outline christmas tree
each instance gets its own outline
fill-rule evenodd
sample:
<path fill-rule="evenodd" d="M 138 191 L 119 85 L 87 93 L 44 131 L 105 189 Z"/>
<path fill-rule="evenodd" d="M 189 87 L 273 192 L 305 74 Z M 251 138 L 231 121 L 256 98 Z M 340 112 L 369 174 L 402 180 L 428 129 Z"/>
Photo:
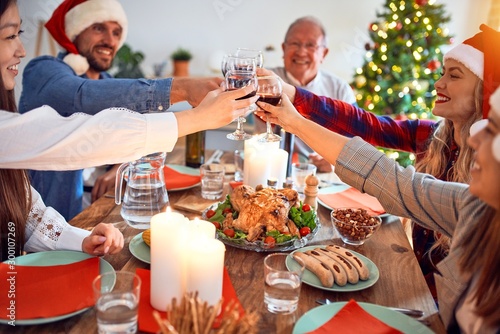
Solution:
<path fill-rule="evenodd" d="M 367 51 L 363 66 L 357 69 L 352 85 L 355 89 L 358 105 L 364 109 L 380 115 L 389 115 L 397 119 L 415 118 L 430 118 L 435 94 L 434 83 L 440 78 L 442 54 L 440 46 L 451 43 L 452 39 L 444 25 L 450 21 L 450 16 L 446 15 L 444 5 L 436 4 L 434 0 L 386 0 L 385 6 L 382 12 L 377 13 L 377 20 L 369 25 L 370 43 L 366 43 L 365 47 Z M 384 149 L 386 154 L 396 159 L 400 164 L 405 165 L 412 164 L 415 157 L 411 154 Z"/>

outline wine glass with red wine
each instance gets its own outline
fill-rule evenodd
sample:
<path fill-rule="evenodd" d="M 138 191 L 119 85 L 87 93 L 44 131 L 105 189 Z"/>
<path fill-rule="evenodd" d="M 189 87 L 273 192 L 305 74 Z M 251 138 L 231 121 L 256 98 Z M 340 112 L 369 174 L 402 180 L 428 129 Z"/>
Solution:
<path fill-rule="evenodd" d="M 255 96 L 257 88 L 257 77 L 255 71 L 241 70 L 227 70 L 225 77 L 225 86 L 226 90 L 234 90 L 242 88 L 251 85 L 255 88 L 253 91 L 247 95 L 237 99 L 245 99 L 250 97 Z M 251 135 L 247 133 L 243 130 L 244 117 L 238 117 L 236 130 L 226 136 L 228 139 L 235 140 L 246 140 L 251 138 Z"/>
<path fill-rule="evenodd" d="M 282 93 L 282 85 L 280 79 L 276 76 L 263 76 L 258 78 L 258 85 L 256 93 L 259 97 L 258 101 L 268 103 L 276 107 L 280 102 Z M 268 118 L 267 116 L 266 123 L 266 132 L 263 136 L 259 138 L 259 141 L 264 142 L 273 142 L 280 141 L 281 137 L 273 132 Z"/>

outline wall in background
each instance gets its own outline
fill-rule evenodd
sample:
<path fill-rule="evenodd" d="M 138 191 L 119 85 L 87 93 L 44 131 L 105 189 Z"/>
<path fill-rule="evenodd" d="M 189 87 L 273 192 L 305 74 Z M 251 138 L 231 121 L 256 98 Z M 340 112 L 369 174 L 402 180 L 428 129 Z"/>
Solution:
<path fill-rule="evenodd" d="M 164 75 L 171 74 L 171 64 L 169 56 L 177 47 L 188 48 L 194 55 L 191 65 L 191 75 L 220 75 L 219 66 L 223 54 L 239 47 L 264 49 L 267 45 L 274 47 L 275 51 L 265 53 L 265 66 L 269 67 L 282 64 L 281 46 L 286 30 L 291 22 L 297 18 L 306 15 L 314 15 L 323 22 L 328 34 L 330 53 L 322 66 L 350 82 L 356 67 L 361 65 L 365 54 L 364 45 L 369 39 L 367 33 L 369 24 L 376 19 L 376 12 L 384 6 L 385 0 L 306 0 L 186 0 L 182 1 L 162 0 L 120 0 L 129 17 L 129 32 L 127 43 L 136 51 L 142 51 L 146 56 L 143 66 L 143 71 L 149 75 L 153 75 L 153 65 L 168 61 Z M 476 33 L 480 24 L 487 21 L 491 0 L 436 0 L 446 5 L 446 10 L 453 17 L 448 27 L 451 34 L 455 35 L 455 43 L 459 43 Z M 39 21 L 48 19 L 61 0 L 18 0 L 25 33 L 24 38 L 27 54 L 19 70 L 34 56 Z M 49 53 L 48 43 L 44 34 L 42 53 Z M 18 78 L 17 95 L 21 90 L 21 74 Z"/>

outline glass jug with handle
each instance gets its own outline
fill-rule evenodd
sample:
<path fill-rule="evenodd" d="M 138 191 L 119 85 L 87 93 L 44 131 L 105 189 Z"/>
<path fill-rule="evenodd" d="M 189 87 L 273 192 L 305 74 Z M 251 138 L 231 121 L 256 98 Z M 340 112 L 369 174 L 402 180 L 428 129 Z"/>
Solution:
<path fill-rule="evenodd" d="M 164 178 L 164 164 L 166 153 L 155 153 L 143 157 L 132 162 L 122 164 L 118 169 L 116 176 L 115 189 L 115 204 L 122 204 L 121 211 L 121 215 L 126 222 L 131 226 L 138 229 L 146 229 L 150 227 L 150 223 L 151 217 L 158 213 L 166 211 L 169 201 Z M 127 181 L 124 192 L 123 201 L 122 198 L 122 190 L 124 177 Z"/>

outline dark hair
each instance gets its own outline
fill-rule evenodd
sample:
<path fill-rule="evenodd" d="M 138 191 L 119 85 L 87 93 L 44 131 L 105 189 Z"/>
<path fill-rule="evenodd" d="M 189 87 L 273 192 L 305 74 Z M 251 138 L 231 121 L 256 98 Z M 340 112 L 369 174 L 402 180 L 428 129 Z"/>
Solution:
<path fill-rule="evenodd" d="M 6 169 L 0 169 L 0 261 L 5 261 L 21 254 L 24 247 L 26 222 L 31 206 L 31 193 L 29 180 L 24 170 Z M 0 74 L 0 109 L 12 112 L 17 112 L 14 91 L 6 89 L 3 80 Z M 2 0 L 0 3 L 0 19 L 10 5 L 16 5 L 17 0 Z"/>

